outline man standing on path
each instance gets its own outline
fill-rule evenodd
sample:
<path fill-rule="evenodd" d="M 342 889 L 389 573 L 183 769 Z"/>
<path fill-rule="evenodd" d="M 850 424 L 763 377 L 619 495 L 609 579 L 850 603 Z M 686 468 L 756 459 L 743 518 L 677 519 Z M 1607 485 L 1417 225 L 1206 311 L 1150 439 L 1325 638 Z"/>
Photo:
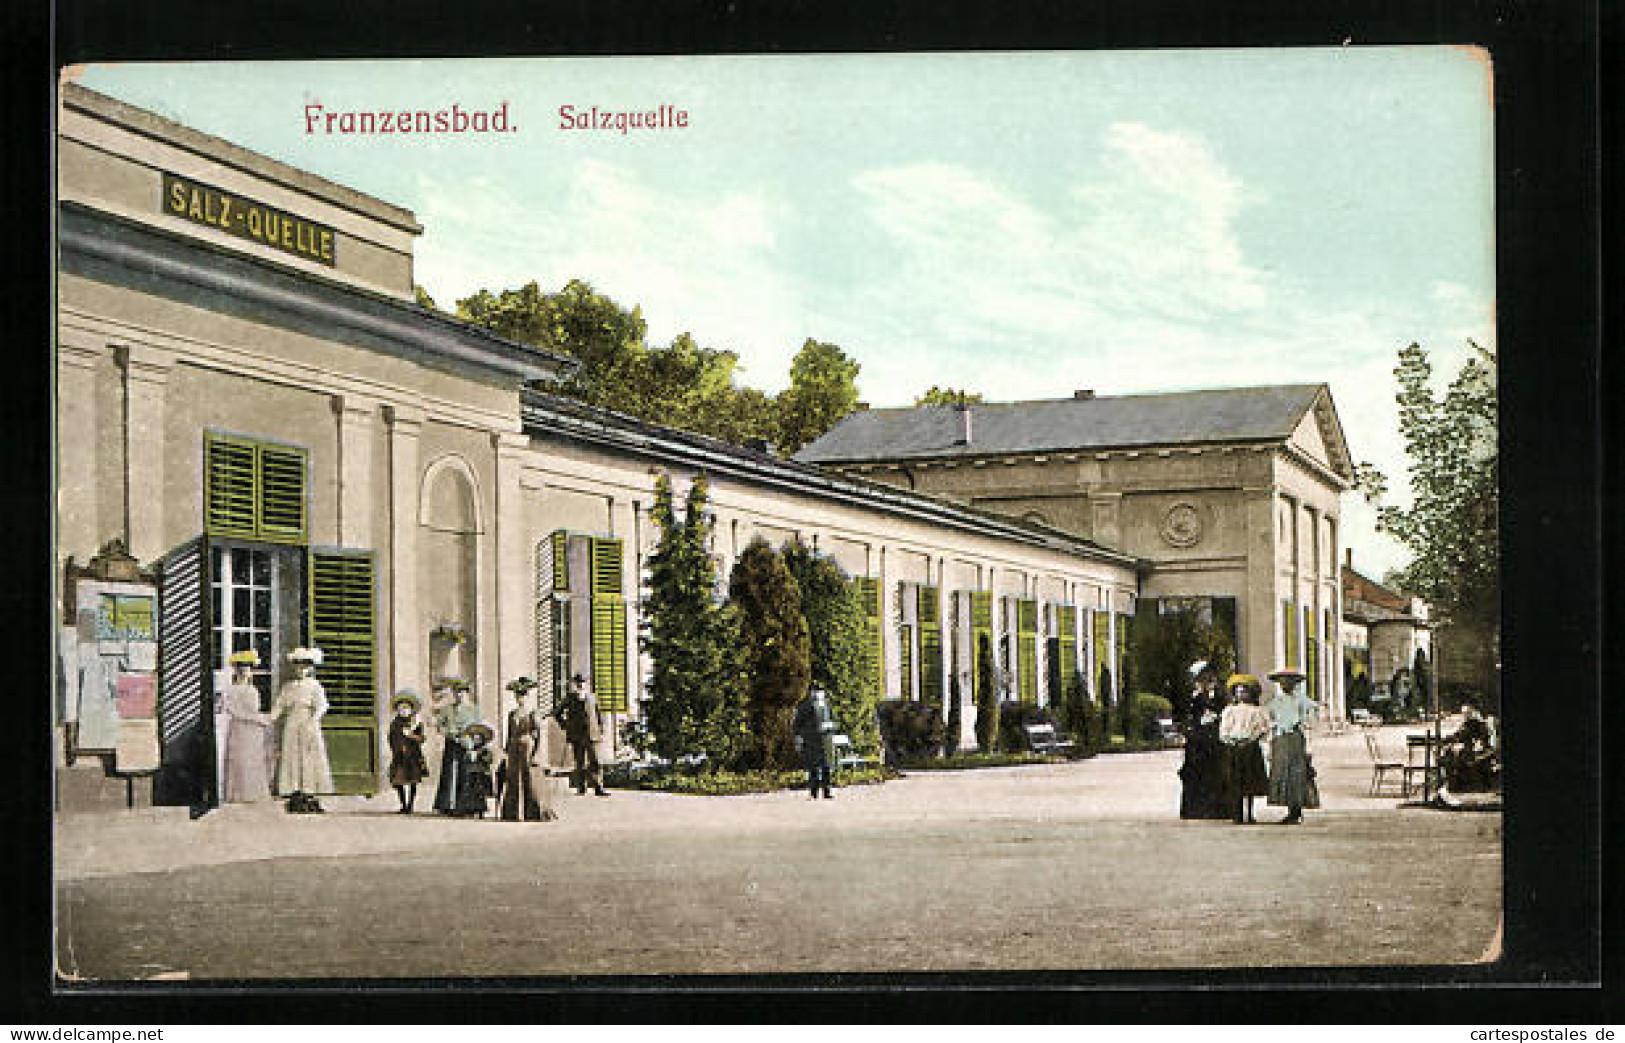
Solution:
<path fill-rule="evenodd" d="M 602 769 L 595 747 L 602 734 L 595 697 L 580 673 L 571 678 L 571 687 L 564 709 L 564 731 L 573 753 L 574 766 L 572 780 L 577 794 L 584 794 L 589 777 L 597 796 L 609 796 L 603 784 Z"/>
<path fill-rule="evenodd" d="M 808 697 L 797 706 L 794 719 L 794 733 L 805 762 L 811 799 L 818 799 L 821 790 L 823 798 L 832 799 L 831 784 L 831 764 L 833 760 L 833 737 L 836 725 L 828 703 L 826 694 L 821 688 L 814 688 Z"/>

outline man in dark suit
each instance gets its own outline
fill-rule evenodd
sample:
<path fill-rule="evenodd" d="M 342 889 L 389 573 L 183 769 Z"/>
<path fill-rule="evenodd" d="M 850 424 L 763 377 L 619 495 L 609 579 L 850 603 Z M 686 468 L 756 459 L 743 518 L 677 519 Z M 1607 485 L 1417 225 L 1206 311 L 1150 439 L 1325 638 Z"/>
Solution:
<path fill-rule="evenodd" d="M 584 794 L 589 777 L 597 796 L 609 796 L 603 784 L 602 770 L 595 744 L 603 737 L 596 701 L 582 674 L 576 674 L 571 680 L 571 686 L 564 708 L 564 729 L 566 738 L 572 749 L 574 764 L 572 782 L 578 794 Z"/>
<path fill-rule="evenodd" d="M 833 759 L 833 737 L 836 727 L 824 690 L 815 688 L 808 697 L 797 706 L 794 719 L 794 733 L 805 762 L 811 799 L 816 799 L 821 793 L 824 798 L 832 798 L 831 785 L 831 763 Z"/>

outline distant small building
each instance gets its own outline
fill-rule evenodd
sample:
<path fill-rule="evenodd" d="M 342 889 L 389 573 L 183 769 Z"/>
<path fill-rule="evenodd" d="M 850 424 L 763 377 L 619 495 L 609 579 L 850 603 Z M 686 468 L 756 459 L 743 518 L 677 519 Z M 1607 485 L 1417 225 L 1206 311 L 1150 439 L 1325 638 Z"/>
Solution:
<path fill-rule="evenodd" d="M 1427 604 L 1421 599 L 1391 589 L 1353 569 L 1351 550 L 1342 568 L 1343 614 L 1341 623 L 1345 682 L 1354 701 L 1397 699 L 1405 703 L 1426 696 L 1416 689 L 1414 671 L 1419 651 L 1430 670 L 1432 662 L 1432 632 Z"/>

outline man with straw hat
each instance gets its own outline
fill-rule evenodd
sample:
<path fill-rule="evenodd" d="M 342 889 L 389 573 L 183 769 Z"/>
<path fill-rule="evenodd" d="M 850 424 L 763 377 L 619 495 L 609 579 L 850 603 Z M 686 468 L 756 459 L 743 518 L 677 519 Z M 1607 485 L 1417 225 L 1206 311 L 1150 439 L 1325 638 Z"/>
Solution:
<path fill-rule="evenodd" d="M 1268 801 L 1270 805 L 1287 807 L 1288 812 L 1281 824 L 1301 824 L 1303 808 L 1319 808 L 1319 797 L 1308 752 L 1305 725 L 1319 709 L 1315 701 L 1297 691 L 1305 675 L 1290 666 L 1271 672 L 1269 677 L 1280 689 L 1270 700 L 1267 707 L 1271 718 L 1270 774 Z"/>

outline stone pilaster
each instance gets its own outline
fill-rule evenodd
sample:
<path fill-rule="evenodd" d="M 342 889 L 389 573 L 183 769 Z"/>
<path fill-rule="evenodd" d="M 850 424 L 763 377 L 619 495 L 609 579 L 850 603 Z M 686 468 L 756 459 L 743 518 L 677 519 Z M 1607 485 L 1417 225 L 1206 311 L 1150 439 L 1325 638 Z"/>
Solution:
<path fill-rule="evenodd" d="M 126 544 L 131 555 L 149 564 L 167 550 L 163 511 L 167 503 L 164 442 L 167 383 L 175 362 L 175 353 L 142 345 L 123 345 L 118 348 L 118 360 L 124 375 L 125 418 L 124 429 L 124 501 Z"/>
<path fill-rule="evenodd" d="M 385 406 L 383 415 L 389 431 L 389 544 L 384 566 L 389 570 L 392 599 L 389 615 L 391 690 L 412 686 L 428 699 L 424 643 L 427 639 L 419 612 L 417 593 L 417 545 L 420 468 L 420 441 L 423 419 L 423 410 L 409 406 Z"/>
<path fill-rule="evenodd" d="M 374 530 L 375 508 L 375 491 L 373 485 L 373 438 L 378 407 L 376 401 L 349 395 L 334 395 L 332 405 L 338 424 L 338 464 L 339 486 L 337 501 L 339 542 L 344 547 L 372 549 L 376 546 L 377 538 Z"/>
<path fill-rule="evenodd" d="M 497 641 L 496 686 L 500 714 L 505 722 L 510 698 L 501 686 L 518 677 L 535 675 L 535 664 L 530 652 L 534 610 L 535 567 L 525 525 L 521 476 L 528 439 L 520 433 L 504 432 L 491 436 L 495 460 L 495 526 L 490 538 L 495 544 L 496 623 Z"/>
<path fill-rule="evenodd" d="M 97 409 L 95 380 L 97 367 L 105 356 L 105 348 L 78 346 L 63 342 L 58 344 L 55 399 L 57 462 L 56 487 L 57 545 L 61 556 L 72 554 L 85 561 L 106 541 L 100 537 L 103 522 L 101 500 L 105 494 L 97 479 L 97 436 L 102 427 Z"/>

